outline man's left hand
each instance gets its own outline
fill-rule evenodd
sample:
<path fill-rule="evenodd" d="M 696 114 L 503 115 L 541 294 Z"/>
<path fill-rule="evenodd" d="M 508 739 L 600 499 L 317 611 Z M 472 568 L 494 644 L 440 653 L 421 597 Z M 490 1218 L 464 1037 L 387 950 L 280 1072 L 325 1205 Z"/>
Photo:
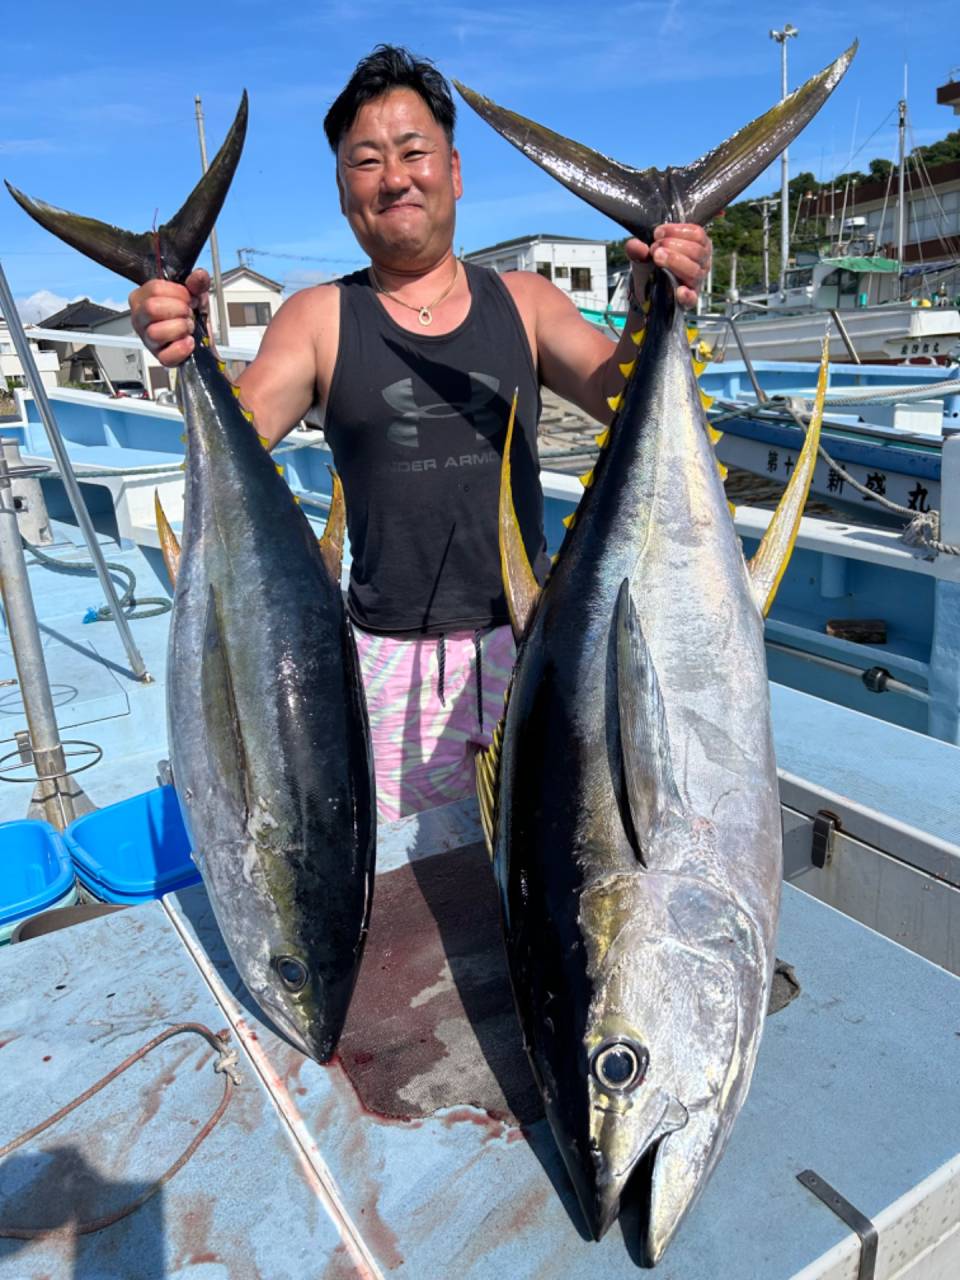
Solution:
<path fill-rule="evenodd" d="M 704 229 L 696 224 L 670 223 L 656 227 L 652 246 L 637 239 L 628 239 L 624 248 L 634 264 L 635 290 L 640 297 L 642 293 L 637 267 L 642 264 L 652 264 L 670 271 L 678 281 L 677 299 L 681 306 L 689 308 L 695 305 L 702 284 L 708 273 L 712 258 L 712 244 Z"/>

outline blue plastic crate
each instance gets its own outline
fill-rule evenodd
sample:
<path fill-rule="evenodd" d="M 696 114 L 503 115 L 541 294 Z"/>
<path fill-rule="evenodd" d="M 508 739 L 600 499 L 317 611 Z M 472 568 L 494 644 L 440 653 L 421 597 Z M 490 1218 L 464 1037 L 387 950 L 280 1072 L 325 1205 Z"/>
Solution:
<path fill-rule="evenodd" d="M 64 840 L 50 824 L 37 820 L 25 819 L 0 824 L 0 940 L 6 940 L 18 921 L 52 906 L 72 893 L 74 886 L 74 870 Z"/>
<path fill-rule="evenodd" d="M 200 875 L 191 858 L 190 843 L 174 788 L 166 785 L 76 819 L 68 828 L 64 838 L 81 884 L 102 901 L 132 904 L 156 898 L 200 882 Z"/>

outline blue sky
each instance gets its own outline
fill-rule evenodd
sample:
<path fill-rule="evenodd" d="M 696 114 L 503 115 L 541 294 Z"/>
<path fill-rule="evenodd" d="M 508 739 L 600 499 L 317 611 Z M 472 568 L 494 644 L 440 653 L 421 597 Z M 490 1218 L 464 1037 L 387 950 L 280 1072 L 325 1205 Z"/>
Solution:
<path fill-rule="evenodd" d="M 305 258 L 257 256 L 250 264 L 293 288 L 352 269 L 364 261 L 337 209 L 331 157 L 321 129 L 323 115 L 358 59 L 379 41 L 402 43 L 435 60 L 441 70 L 524 114 L 638 167 L 687 163 L 764 110 L 780 95 L 779 51 L 767 31 L 791 21 L 801 33 L 789 43 L 790 88 L 825 65 L 859 35 L 860 53 L 832 99 L 791 150 L 791 170 L 807 169 L 824 178 L 878 155 L 895 157 L 896 109 L 907 63 L 913 142 L 927 142 L 960 125 L 960 119 L 935 103 L 935 91 L 960 59 L 955 43 L 956 0 L 877 1 L 865 7 L 801 1 L 778 5 L 717 0 L 707 7 L 664 0 L 586 5 L 560 0 L 446 4 L 429 7 L 397 0 L 290 5 L 249 0 L 211 6 L 168 0 L 163 4 L 39 1 L 18 5 L 4 32 L 4 92 L 0 98 L 0 175 L 39 198 L 140 231 L 171 214 L 199 176 L 193 95 L 202 94 L 210 154 L 217 148 L 246 86 L 252 109 L 246 150 L 219 224 L 222 263 L 235 266 L 239 246 Z M 465 192 L 459 211 L 457 246 L 469 251 L 509 237 L 542 231 L 613 239 L 621 232 L 535 168 L 462 105 L 457 141 L 463 156 Z M 123 304 L 129 285 L 59 244 L 34 224 L 0 190 L 0 256 L 17 299 L 90 297 Z M 778 164 L 752 189 L 758 193 L 779 186 Z"/>

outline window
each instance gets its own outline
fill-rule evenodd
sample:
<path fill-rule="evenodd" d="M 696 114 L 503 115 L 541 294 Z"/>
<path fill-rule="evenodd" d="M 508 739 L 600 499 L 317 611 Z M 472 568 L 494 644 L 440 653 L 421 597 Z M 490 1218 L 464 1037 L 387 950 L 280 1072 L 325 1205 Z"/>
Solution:
<path fill-rule="evenodd" d="M 245 303 L 227 302 L 228 321 L 231 326 L 242 327 L 252 326 L 265 327 L 269 324 L 271 317 L 270 303 Z"/>
<path fill-rule="evenodd" d="M 571 276 L 571 290 L 589 292 L 592 290 L 591 272 L 589 268 L 575 267 L 570 268 Z"/>
<path fill-rule="evenodd" d="M 552 279 L 552 263 L 545 261 L 540 261 L 535 264 L 536 273 L 548 279 Z"/>
<path fill-rule="evenodd" d="M 569 279 L 569 268 L 566 266 L 561 266 L 559 265 L 555 267 L 555 278 L 560 279 Z"/>

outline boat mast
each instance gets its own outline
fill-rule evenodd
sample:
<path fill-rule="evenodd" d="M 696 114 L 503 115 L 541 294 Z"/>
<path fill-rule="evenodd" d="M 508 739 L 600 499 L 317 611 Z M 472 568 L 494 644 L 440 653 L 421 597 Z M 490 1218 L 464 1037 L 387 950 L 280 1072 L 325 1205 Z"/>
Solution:
<path fill-rule="evenodd" d="M 899 148 L 898 226 L 897 241 L 897 259 L 899 266 L 899 272 L 902 273 L 905 238 L 906 205 L 905 190 L 905 132 L 907 103 L 905 99 L 901 99 L 898 104 L 899 118 L 898 128 Z M 898 279 L 898 298 L 902 296 L 902 290 L 899 285 L 902 275 Z"/>
<path fill-rule="evenodd" d="M 784 148 L 781 159 L 781 261 L 779 287 L 781 294 L 785 293 L 786 274 L 788 265 L 790 232 L 789 223 L 789 199 L 788 180 L 789 176 L 788 149 Z M 786 22 L 782 31 L 770 30 L 769 36 L 781 46 L 781 99 L 786 98 L 788 94 L 787 65 L 787 39 L 798 35 L 798 29 Z"/>

